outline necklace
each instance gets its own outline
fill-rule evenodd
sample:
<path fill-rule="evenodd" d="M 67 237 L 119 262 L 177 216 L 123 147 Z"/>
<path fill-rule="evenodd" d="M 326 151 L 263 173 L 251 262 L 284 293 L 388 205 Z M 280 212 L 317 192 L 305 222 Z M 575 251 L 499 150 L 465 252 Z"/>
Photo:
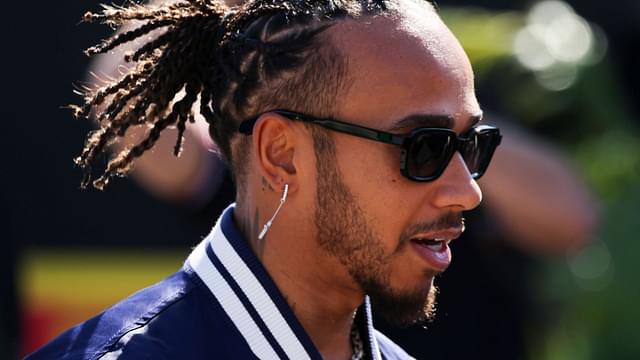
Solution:
<path fill-rule="evenodd" d="M 354 321 L 351 330 L 350 339 L 353 351 L 351 358 L 351 360 L 364 360 L 364 347 L 363 342 L 358 329 Z"/>

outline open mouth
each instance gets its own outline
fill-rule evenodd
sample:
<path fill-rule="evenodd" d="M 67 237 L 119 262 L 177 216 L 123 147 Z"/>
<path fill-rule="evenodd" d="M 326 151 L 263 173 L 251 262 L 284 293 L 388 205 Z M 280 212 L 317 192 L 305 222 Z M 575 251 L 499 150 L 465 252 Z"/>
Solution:
<path fill-rule="evenodd" d="M 459 236 L 459 233 L 449 231 L 449 232 L 444 231 L 439 233 L 419 235 L 411 239 L 410 243 L 412 244 L 415 251 L 428 265 L 432 269 L 438 272 L 442 272 L 449 266 L 452 257 L 450 249 L 448 245 L 451 241 Z"/>
<path fill-rule="evenodd" d="M 414 238 L 416 239 L 411 239 L 411 241 L 421 246 L 426 247 L 431 250 L 437 252 L 445 251 L 450 240 L 446 239 L 442 239 L 434 238 L 436 239 L 422 238 Z"/>
<path fill-rule="evenodd" d="M 449 247 L 449 243 L 460 236 L 463 230 L 462 226 L 443 229 L 439 229 L 427 232 L 419 233 L 415 233 L 410 239 L 410 243 L 416 254 L 433 270 L 440 272 L 445 271 L 451 262 L 452 256 L 451 251 Z"/>

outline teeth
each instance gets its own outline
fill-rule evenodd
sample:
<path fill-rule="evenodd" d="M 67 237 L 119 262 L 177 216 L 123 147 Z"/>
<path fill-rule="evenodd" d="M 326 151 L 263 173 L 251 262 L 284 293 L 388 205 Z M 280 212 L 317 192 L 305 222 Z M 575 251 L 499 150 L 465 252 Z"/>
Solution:
<path fill-rule="evenodd" d="M 415 239 L 415 241 L 425 245 L 434 245 L 442 243 L 445 240 L 443 239 L 437 239 L 425 238 L 421 238 L 419 239 Z"/>
<path fill-rule="evenodd" d="M 443 250 L 447 245 L 449 241 L 450 240 L 443 238 L 417 238 L 413 240 L 428 248 L 433 251 L 438 252 Z"/>
<path fill-rule="evenodd" d="M 421 239 L 417 239 L 417 241 L 423 244 L 428 245 L 433 244 L 438 241 L 435 239 L 423 238 L 419 238 Z"/>
<path fill-rule="evenodd" d="M 450 239 L 442 238 L 416 238 L 412 240 L 426 246 L 437 246 L 439 247 L 444 244 L 448 244 L 451 240 Z"/>

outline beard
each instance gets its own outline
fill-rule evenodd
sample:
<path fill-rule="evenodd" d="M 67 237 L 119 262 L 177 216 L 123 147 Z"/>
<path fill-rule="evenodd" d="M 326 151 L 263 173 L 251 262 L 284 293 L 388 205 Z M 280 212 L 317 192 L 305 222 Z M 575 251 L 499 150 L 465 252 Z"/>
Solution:
<path fill-rule="evenodd" d="M 391 286 L 390 277 L 394 255 L 398 254 L 410 242 L 405 238 L 391 254 L 386 254 L 382 239 L 374 232 L 357 200 L 343 181 L 335 160 L 335 146 L 332 139 L 326 133 L 312 129 L 316 159 L 317 179 L 315 218 L 316 236 L 320 247 L 328 253 L 337 258 L 346 268 L 353 279 L 370 298 L 373 306 L 381 317 L 388 323 L 395 326 L 402 327 L 425 322 L 433 318 L 435 309 L 436 287 L 430 282 L 416 289 L 398 290 Z M 436 272 L 426 272 L 424 280 L 435 277 Z"/>

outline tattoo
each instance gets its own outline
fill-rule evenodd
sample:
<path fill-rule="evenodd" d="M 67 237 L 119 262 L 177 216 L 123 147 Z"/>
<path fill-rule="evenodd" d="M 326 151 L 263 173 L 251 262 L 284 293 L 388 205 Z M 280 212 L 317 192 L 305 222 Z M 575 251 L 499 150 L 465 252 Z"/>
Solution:
<path fill-rule="evenodd" d="M 266 186 L 269 190 L 274 191 L 273 187 L 267 181 L 263 176 L 262 179 L 262 189 L 264 192 L 265 188 Z"/>
<path fill-rule="evenodd" d="M 250 242 L 255 253 L 258 258 L 262 259 L 263 252 L 264 246 L 264 241 L 258 240 L 258 235 L 261 230 L 260 223 L 259 209 L 256 207 L 254 214 L 254 219 L 250 226 L 251 231 L 250 238 Z"/>
<path fill-rule="evenodd" d="M 254 214 L 254 219 L 252 225 L 252 238 L 259 233 L 259 224 L 258 226 L 259 220 L 259 208 L 256 208 Z"/>

